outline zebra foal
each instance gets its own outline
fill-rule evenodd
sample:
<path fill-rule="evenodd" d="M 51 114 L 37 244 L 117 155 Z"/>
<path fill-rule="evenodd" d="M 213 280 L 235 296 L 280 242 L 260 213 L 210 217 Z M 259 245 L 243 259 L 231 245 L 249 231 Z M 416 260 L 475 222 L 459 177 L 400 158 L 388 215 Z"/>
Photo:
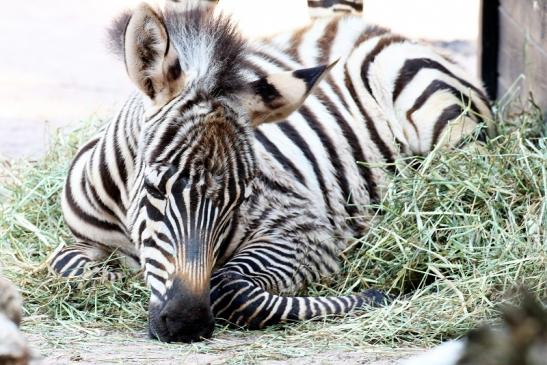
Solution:
<path fill-rule="evenodd" d="M 261 328 L 270 324 L 336 314 L 383 301 L 384 295 L 372 289 L 355 295 L 323 298 L 294 296 L 306 286 L 338 271 L 338 255 L 351 238 L 362 234 L 367 226 L 368 205 L 381 199 L 382 185 L 389 179 L 383 169 L 374 167 L 403 155 L 427 154 L 434 146 L 455 146 L 490 114 L 488 102 L 479 85 L 454 64 L 426 46 L 406 40 L 353 16 L 319 20 L 296 32 L 253 43 L 243 40 L 227 19 L 203 9 L 168 4 L 162 13 L 144 4 L 117 19 L 111 31 L 112 42 L 138 92 L 129 98 L 105 129 L 78 150 L 69 171 L 62 198 L 63 214 L 76 242 L 56 250 L 48 262 L 54 271 L 66 277 L 83 275 L 116 250 L 130 267 L 141 268 L 151 292 L 149 307 L 149 334 L 162 341 L 193 341 L 212 336 L 215 317 L 249 328 Z M 120 274 L 111 270 L 109 277 L 114 279 Z"/>

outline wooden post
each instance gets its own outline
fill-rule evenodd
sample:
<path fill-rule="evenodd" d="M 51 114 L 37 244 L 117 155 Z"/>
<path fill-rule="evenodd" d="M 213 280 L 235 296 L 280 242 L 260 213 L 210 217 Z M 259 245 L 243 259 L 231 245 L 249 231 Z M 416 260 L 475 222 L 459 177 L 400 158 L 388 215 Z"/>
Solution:
<path fill-rule="evenodd" d="M 481 20 L 479 40 L 479 53 L 478 57 L 479 63 L 479 73 L 485 85 L 489 97 L 494 100 L 498 97 L 498 75 L 499 37 L 499 0 L 481 0 Z"/>
<path fill-rule="evenodd" d="M 491 98 L 501 98 L 514 84 L 518 80 L 516 95 L 524 102 L 531 94 L 535 102 L 543 110 L 547 118 L 547 0 L 482 0 L 481 37 L 479 45 L 480 73 Z"/>

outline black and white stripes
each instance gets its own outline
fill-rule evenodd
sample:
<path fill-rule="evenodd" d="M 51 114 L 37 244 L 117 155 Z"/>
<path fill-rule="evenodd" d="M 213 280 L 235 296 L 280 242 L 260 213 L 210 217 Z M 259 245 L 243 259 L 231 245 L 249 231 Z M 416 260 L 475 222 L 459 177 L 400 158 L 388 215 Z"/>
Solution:
<path fill-rule="evenodd" d="M 351 16 L 318 20 L 304 29 L 252 44 L 244 42 L 226 19 L 214 16 L 207 10 L 168 8 L 162 14 L 144 4 L 115 24 L 113 44 L 123 56 L 130 77 L 141 93 L 130 97 L 110 124 L 79 151 L 73 162 L 63 194 L 63 213 L 77 243 L 58 249 L 49 262 L 55 271 L 66 276 L 81 275 L 116 250 L 130 266 L 141 267 L 152 293 L 150 305 L 150 333 L 162 341 L 190 341 L 211 336 L 215 317 L 252 328 L 280 322 L 346 312 L 364 305 L 381 303 L 385 296 L 374 290 L 350 296 L 324 298 L 294 297 L 306 285 L 338 271 L 338 255 L 352 237 L 362 235 L 368 224 L 369 205 L 379 201 L 389 176 L 379 165 L 387 163 L 392 171 L 397 157 L 427 153 L 437 146 L 455 146 L 480 123 L 490 120 L 489 104 L 479 86 L 457 66 L 426 45 L 412 42 Z"/>

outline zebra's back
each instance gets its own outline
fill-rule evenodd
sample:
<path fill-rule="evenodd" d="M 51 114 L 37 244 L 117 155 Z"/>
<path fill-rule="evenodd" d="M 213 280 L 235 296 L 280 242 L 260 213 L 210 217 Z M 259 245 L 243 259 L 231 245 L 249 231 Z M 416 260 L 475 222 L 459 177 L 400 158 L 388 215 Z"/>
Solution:
<path fill-rule="evenodd" d="M 489 105 L 478 82 L 470 77 L 457 65 L 427 45 L 413 42 L 374 25 L 367 25 L 360 17 L 348 16 L 315 21 L 312 25 L 292 33 L 280 35 L 265 41 L 248 57 L 249 67 L 255 77 L 271 73 L 337 62 L 326 77 L 306 100 L 301 107 L 281 122 L 261 125 L 255 132 L 258 156 L 268 156 L 262 172 L 274 178 L 281 176 L 294 188 L 307 189 L 314 198 L 312 203 L 331 220 L 335 234 L 346 237 L 362 233 L 366 226 L 370 203 L 378 202 L 387 179 L 386 171 L 394 170 L 393 162 L 397 157 L 428 153 L 440 139 L 444 128 L 467 108 L 471 109 L 457 133 L 447 144 L 454 145 L 475 128 L 477 122 L 490 118 Z"/>

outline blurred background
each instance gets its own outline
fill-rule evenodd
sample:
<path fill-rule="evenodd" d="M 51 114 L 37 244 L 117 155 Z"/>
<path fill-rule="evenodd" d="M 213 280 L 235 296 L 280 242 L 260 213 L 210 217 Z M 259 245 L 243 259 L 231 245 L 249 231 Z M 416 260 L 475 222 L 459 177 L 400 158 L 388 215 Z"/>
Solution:
<path fill-rule="evenodd" d="M 0 22 L 0 158 L 37 158 L 44 154 L 50 142 L 50 136 L 57 129 L 75 127 L 79 122 L 93 118 L 105 118 L 132 89 L 123 66 L 105 47 L 105 30 L 111 20 L 123 9 L 134 6 L 143 0 L 47 0 L 4 1 Z M 437 41 L 460 53 L 459 59 L 472 73 L 477 73 L 476 49 L 479 26 L 480 0 L 364 0 L 363 16 L 367 21 L 388 27 L 410 37 Z M 306 0 L 220 0 L 219 8 L 234 15 L 244 33 L 252 37 L 270 34 L 304 25 L 309 21 Z"/>

